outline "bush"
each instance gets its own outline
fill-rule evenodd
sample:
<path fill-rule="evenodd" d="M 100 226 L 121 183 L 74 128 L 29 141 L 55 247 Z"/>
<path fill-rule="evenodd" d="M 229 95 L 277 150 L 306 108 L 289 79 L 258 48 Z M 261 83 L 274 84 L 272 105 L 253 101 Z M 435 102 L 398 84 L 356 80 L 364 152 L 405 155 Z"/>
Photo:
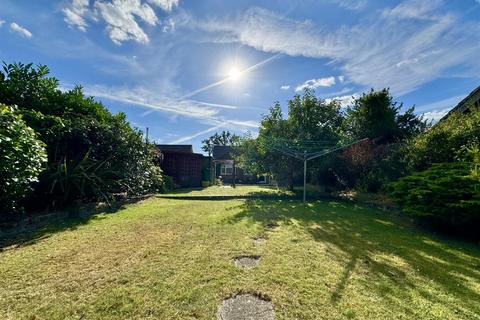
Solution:
<path fill-rule="evenodd" d="M 0 104 L 0 211 L 9 211 L 18 209 L 17 205 L 19 200 L 23 198 L 32 188 L 32 183 L 37 181 L 38 176 L 43 169 L 46 161 L 46 154 L 44 145 L 37 137 L 33 129 L 27 126 L 25 122 L 20 115 L 16 112 L 16 108 Z"/>
<path fill-rule="evenodd" d="M 338 181 L 343 189 L 353 189 L 364 192 L 376 192 L 381 191 L 388 182 L 397 179 L 403 172 L 402 163 L 398 161 L 399 154 L 398 149 L 399 144 L 378 144 L 371 140 L 367 140 L 354 145 L 339 153 L 332 166 Z"/>
<path fill-rule="evenodd" d="M 116 194 L 127 195 L 137 195 L 160 191 L 163 187 L 162 175 L 159 165 L 158 152 L 154 146 L 143 141 L 142 132 L 130 126 L 123 113 L 113 115 L 103 105 L 92 98 L 85 96 L 80 86 L 66 92 L 58 90 L 58 80 L 49 76 L 48 67 L 17 64 L 5 65 L 0 75 L 0 102 L 16 103 L 27 124 L 37 132 L 41 140 L 45 143 L 48 157 L 48 169 L 40 177 L 32 199 L 28 201 L 28 205 L 36 204 L 30 210 L 52 205 L 66 205 L 77 200 L 95 201 L 113 198 Z"/>
<path fill-rule="evenodd" d="M 425 170 L 434 163 L 452 162 L 464 158 L 470 148 L 480 145 L 480 110 L 472 108 L 472 112 L 466 115 L 457 113 L 453 114 L 446 119 L 438 123 L 429 130 L 413 139 L 405 146 L 404 150 L 406 162 L 409 170 L 414 171 Z"/>
<path fill-rule="evenodd" d="M 475 172 L 471 162 L 454 162 L 448 163 L 434 164 L 428 169 L 400 179 L 392 185 L 392 196 L 397 203 L 401 206 L 406 213 L 420 217 L 427 217 L 442 224 L 458 229 L 463 228 L 478 227 L 480 222 L 480 179 L 474 175 Z"/>

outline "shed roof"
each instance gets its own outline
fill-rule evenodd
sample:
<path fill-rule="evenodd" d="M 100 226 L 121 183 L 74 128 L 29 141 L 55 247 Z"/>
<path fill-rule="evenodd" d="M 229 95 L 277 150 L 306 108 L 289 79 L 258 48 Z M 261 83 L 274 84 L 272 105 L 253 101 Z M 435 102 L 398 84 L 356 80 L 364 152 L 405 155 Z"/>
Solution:
<path fill-rule="evenodd" d="M 164 144 L 158 144 L 157 147 L 161 152 L 167 152 L 186 153 L 193 153 L 193 146 L 191 145 L 184 145 Z"/>

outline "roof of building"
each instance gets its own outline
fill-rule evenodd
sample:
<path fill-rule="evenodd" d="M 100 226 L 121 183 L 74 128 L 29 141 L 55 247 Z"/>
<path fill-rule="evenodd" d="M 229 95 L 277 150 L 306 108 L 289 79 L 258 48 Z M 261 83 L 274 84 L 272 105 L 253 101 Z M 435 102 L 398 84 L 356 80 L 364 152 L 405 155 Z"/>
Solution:
<path fill-rule="evenodd" d="M 172 152 L 179 153 L 193 153 L 193 146 L 191 145 L 183 145 L 165 144 L 158 144 L 157 147 L 161 152 L 174 153 Z"/>
<path fill-rule="evenodd" d="M 463 113 L 468 112 L 469 107 L 477 101 L 480 100 L 480 86 L 477 87 L 477 88 L 473 90 L 470 94 L 458 103 L 455 107 L 451 109 L 443 119 L 445 119 L 449 116 L 454 112 L 458 112 L 458 111 Z"/>
<path fill-rule="evenodd" d="M 214 160 L 227 160 L 232 159 L 232 157 L 230 153 L 232 151 L 232 147 L 230 146 L 225 146 L 217 145 L 213 147 L 212 155 Z"/>

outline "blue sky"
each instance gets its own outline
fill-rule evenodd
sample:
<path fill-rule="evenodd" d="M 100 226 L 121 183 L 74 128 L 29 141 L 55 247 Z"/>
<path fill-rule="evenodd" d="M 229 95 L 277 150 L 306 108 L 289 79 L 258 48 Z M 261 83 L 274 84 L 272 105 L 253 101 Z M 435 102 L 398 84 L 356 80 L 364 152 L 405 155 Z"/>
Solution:
<path fill-rule="evenodd" d="M 436 120 L 480 84 L 480 0 L 322 0 L 232 1 L 210 0 L 39 0 L 33 1 L 1 0 L 0 5 L 0 59 L 7 62 L 29 62 L 48 65 L 65 89 L 80 83 L 88 94 L 103 102 L 112 112 L 125 111 L 130 122 L 141 129 L 150 128 L 150 137 L 159 143 L 192 143 L 196 152 L 200 152 L 201 140 L 216 131 L 229 130 L 240 134 L 247 131 L 255 132 L 262 114 L 277 100 L 285 107 L 288 99 L 306 87 L 314 88 L 320 98 L 341 100 L 346 106 L 352 98 L 371 88 L 379 89 L 390 87 L 395 98 L 406 106 L 416 105 L 418 112 Z"/>

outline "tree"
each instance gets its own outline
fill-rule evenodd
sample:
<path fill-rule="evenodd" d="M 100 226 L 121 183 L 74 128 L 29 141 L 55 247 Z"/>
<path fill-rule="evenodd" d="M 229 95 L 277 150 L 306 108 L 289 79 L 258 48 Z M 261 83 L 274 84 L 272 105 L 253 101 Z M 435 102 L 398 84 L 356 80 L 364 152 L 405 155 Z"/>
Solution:
<path fill-rule="evenodd" d="M 208 138 L 203 140 L 202 141 L 203 144 L 202 149 L 203 151 L 208 153 L 209 156 L 211 156 L 213 149 L 214 145 L 228 146 L 232 146 L 239 142 L 240 137 L 228 131 L 222 131 L 220 134 L 216 133 Z"/>
<path fill-rule="evenodd" d="M 346 130 L 352 139 L 361 139 L 365 138 L 374 139 L 380 143 L 389 143 L 401 141 L 422 132 L 427 128 L 427 124 L 421 117 L 414 115 L 414 107 L 409 108 L 404 114 L 399 113 L 403 105 L 393 101 L 393 99 L 388 88 L 378 91 L 371 90 L 369 93 L 365 93 L 360 97 L 355 100 L 353 106 L 349 107 L 346 112 Z"/>
<path fill-rule="evenodd" d="M 17 112 L 15 107 L 9 107 L 0 103 L 0 213 L 17 210 L 18 201 L 25 197 L 32 189 L 32 184 L 38 181 L 39 174 L 45 169 L 45 165 L 47 158 L 43 142 L 39 140 L 33 129 L 29 127 Z"/>
<path fill-rule="evenodd" d="M 334 101 L 328 103 L 324 100 L 317 98 L 312 90 L 307 89 L 302 96 L 297 95 L 288 101 L 288 117 L 284 118 L 280 105 L 277 101 L 262 118 L 258 138 L 254 140 L 250 138 L 243 140 L 240 149 L 242 155 L 240 160 L 245 168 L 258 174 L 269 173 L 281 185 L 286 186 L 292 190 L 295 182 L 303 173 L 302 164 L 299 160 L 273 149 L 271 145 L 278 142 L 282 143 L 303 144 L 307 146 L 307 142 L 329 143 L 334 144 L 342 140 L 343 117 L 338 103 Z M 324 159 L 311 162 L 310 171 L 315 175 L 320 174 L 321 170 L 325 171 L 329 163 Z"/>

